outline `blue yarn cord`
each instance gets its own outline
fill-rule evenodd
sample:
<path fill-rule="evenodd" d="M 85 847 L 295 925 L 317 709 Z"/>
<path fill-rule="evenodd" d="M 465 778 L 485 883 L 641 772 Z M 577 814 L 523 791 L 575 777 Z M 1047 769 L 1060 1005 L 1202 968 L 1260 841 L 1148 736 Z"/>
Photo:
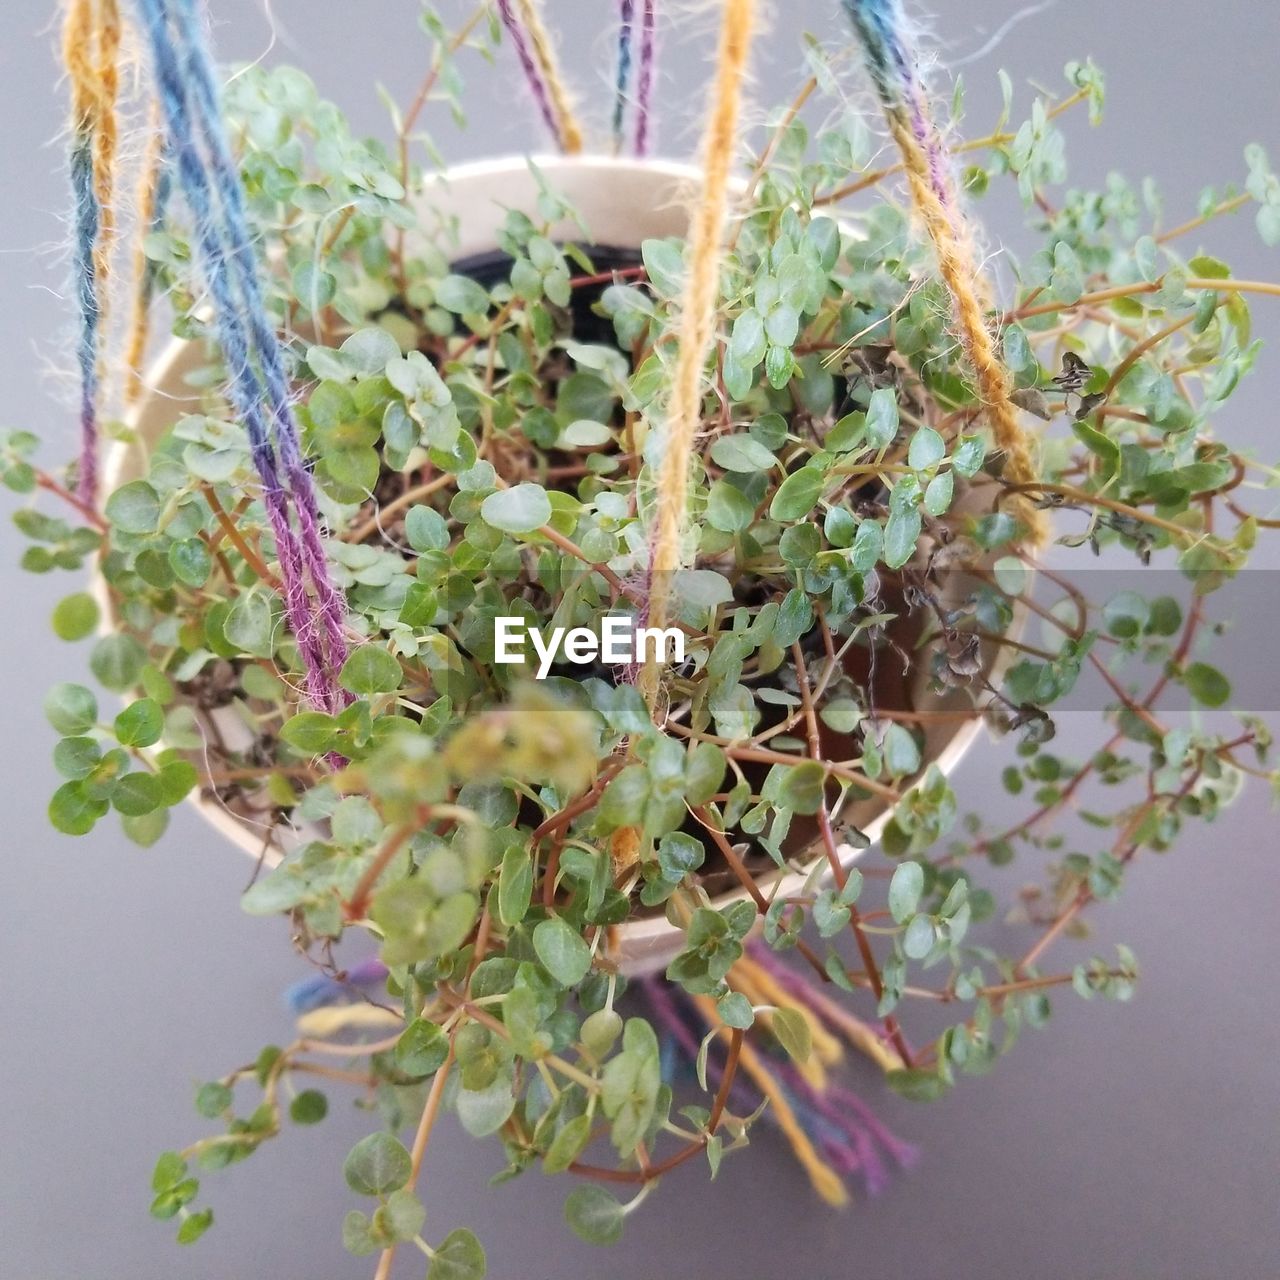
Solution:
<path fill-rule="evenodd" d="M 320 604 L 320 623 L 331 669 L 338 671 L 348 655 L 343 627 L 346 611 L 344 599 L 331 580 L 320 534 L 320 520 L 312 478 L 304 459 L 279 341 L 268 316 L 259 278 L 242 184 L 222 119 L 217 78 L 197 0 L 175 0 L 176 21 L 185 50 L 185 66 L 198 125 L 208 153 L 210 168 L 226 218 L 233 270 L 245 304 L 245 316 L 265 382 L 274 429 L 274 439 L 298 518 L 304 561 Z M 350 699 L 344 693 L 341 705 Z"/>
<path fill-rule="evenodd" d="M 98 351 L 102 312 L 98 296 L 95 251 L 102 221 L 100 204 L 95 190 L 92 139 L 81 131 L 77 131 L 69 156 L 69 172 L 74 201 L 74 272 L 79 321 L 76 355 L 80 381 L 80 417 L 81 443 L 78 489 L 82 499 L 92 504 L 96 499 L 97 482 L 96 469 L 98 436 L 97 405 L 99 390 Z"/>
<path fill-rule="evenodd" d="M 246 327 L 245 312 L 252 309 L 232 264 L 245 261 L 235 246 L 243 227 L 235 225 L 225 206 L 219 210 L 193 125 L 193 111 L 182 60 L 171 31 L 169 0 L 138 0 L 151 47 L 158 90 L 178 180 L 192 214 L 199 259 L 213 303 L 215 328 L 229 372 L 231 398 L 249 436 L 251 452 L 263 486 L 263 499 L 276 541 L 286 612 L 305 665 L 309 699 L 319 709 L 333 711 L 345 703 L 330 656 L 326 654 L 314 602 L 309 598 L 304 571 L 308 557 L 290 519 L 290 495 L 284 485 L 263 406 L 274 401 L 251 360 L 251 333 Z"/>
<path fill-rule="evenodd" d="M 612 132 L 616 152 L 622 148 L 624 120 L 632 65 L 632 50 L 635 0 L 619 0 L 619 15 L 618 42 L 615 73 L 615 93 L 612 117 Z"/>

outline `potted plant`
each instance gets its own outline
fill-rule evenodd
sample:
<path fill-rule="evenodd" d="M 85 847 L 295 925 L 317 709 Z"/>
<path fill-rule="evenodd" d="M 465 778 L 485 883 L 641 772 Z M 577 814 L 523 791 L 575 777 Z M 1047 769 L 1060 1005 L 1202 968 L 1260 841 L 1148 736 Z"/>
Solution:
<path fill-rule="evenodd" d="M 140 283 L 171 298 L 175 335 L 105 457 L 99 493 L 40 469 L 28 434 L 5 438 L 3 477 L 11 490 L 57 494 L 69 512 L 19 511 L 30 569 L 94 567 L 95 587 L 66 597 L 53 621 L 63 639 L 89 639 L 93 676 L 126 703 L 115 715 L 82 683 L 59 684 L 46 701 L 62 784 L 49 806 L 55 828 L 82 835 L 114 811 L 141 844 L 161 838 L 168 808 L 186 797 L 261 864 L 245 909 L 289 916 L 297 946 L 322 970 L 318 990 L 357 996 L 305 1011 L 295 1042 L 201 1088 L 196 1107 L 219 1130 L 158 1162 L 153 1210 L 190 1242 L 210 1225 L 198 1179 L 328 1108 L 310 1078 L 344 1080 L 382 1101 L 386 1122 L 346 1156 L 345 1177 L 360 1197 L 342 1235 L 388 1274 L 397 1245 L 419 1246 L 436 1277 L 483 1275 L 483 1250 L 466 1227 L 428 1243 L 415 1183 L 440 1108 L 505 1146 L 511 1176 L 535 1165 L 583 1176 L 566 1208 L 579 1235 L 607 1243 L 667 1168 L 744 1143 L 755 1100 L 783 1127 L 819 1191 L 840 1201 L 840 1112 L 823 1083 L 841 1032 L 910 1097 L 935 1098 L 1044 1021 L 1055 989 L 1127 999 L 1137 973 L 1129 951 L 1057 968 L 1049 953 L 1144 849 L 1163 849 L 1269 767 L 1265 724 L 1168 719 L 1160 699 L 1179 688 L 1205 709 L 1231 702 L 1229 679 L 1209 662 L 1209 601 L 1270 525 L 1248 501 L 1273 473 L 1222 443 L 1217 412 L 1254 360 L 1247 295 L 1276 287 L 1234 280 L 1219 260 L 1180 249 L 1215 217 L 1255 200 L 1263 236 L 1276 238 L 1280 185 L 1253 148 L 1246 191 L 1210 192 L 1192 221 L 1160 231 L 1127 186 L 1064 194 L 1059 114 L 1103 99 L 1093 64 L 1068 66 L 1069 92 L 967 147 L 966 199 L 1009 175 L 1048 248 L 1021 267 L 1014 302 L 998 310 L 972 269 L 963 210 L 892 5 L 848 5 L 894 147 L 887 165 L 874 156 L 865 108 L 843 106 L 842 69 L 811 49 L 812 74 L 735 181 L 739 100 L 752 6 L 728 0 L 701 166 L 571 155 L 420 171 L 409 149 L 419 109 L 454 83 L 454 59 L 496 37 L 498 25 L 435 26 L 432 70 L 392 149 L 357 139 L 299 71 L 246 69 L 227 87 L 228 145 L 190 4 L 142 4 L 168 129 Z M 990 833 L 948 773 L 984 725 L 1011 744 L 1003 785 L 1033 799 L 1025 822 Z M 1011 903 L 1029 931 L 1023 949 L 1003 955 L 981 931 L 1002 909 L 983 873 L 1023 854 L 1048 882 Z M 1106 687 L 1098 749 L 1076 762 L 1055 750 L 1053 716 L 1084 672 Z M 579 137 L 541 30 L 498 6 L 562 143 Z M 1068 570 L 1101 552 L 1177 569 L 1167 586 L 1095 598 Z M 685 1037 L 702 1095 L 686 1106 L 663 1074 L 661 1040 Z M 1054 822 L 1096 784 L 1090 844 L 1058 837 Z M 647 1014 L 618 1011 L 629 979 L 654 975 Z M 811 138 L 800 108 L 826 96 L 836 125 Z M 346 935 L 371 936 L 381 960 L 355 972 Z"/>

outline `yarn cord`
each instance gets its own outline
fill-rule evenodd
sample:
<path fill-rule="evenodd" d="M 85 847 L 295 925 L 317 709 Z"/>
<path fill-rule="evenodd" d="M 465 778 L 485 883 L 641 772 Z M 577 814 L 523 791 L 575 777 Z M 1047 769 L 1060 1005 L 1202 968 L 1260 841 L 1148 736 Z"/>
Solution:
<path fill-rule="evenodd" d="M 1029 440 L 1012 400 L 1012 386 L 985 319 L 982 299 L 987 289 L 973 252 L 969 230 L 955 191 L 949 154 L 932 117 L 900 0 L 842 0 L 862 46 L 866 65 L 883 107 L 889 130 L 902 156 L 912 201 L 934 248 L 940 274 L 950 296 L 961 345 L 998 447 L 1005 455 L 1004 476 L 1014 484 L 1032 483 L 1037 476 Z M 1020 493 L 1012 503 L 1031 546 L 1042 544 L 1048 533 L 1044 513 Z"/>
<path fill-rule="evenodd" d="M 117 0 L 70 0 L 63 28 L 63 55 L 70 83 L 72 111 L 71 142 L 68 166 L 74 205 L 73 267 L 79 320 L 76 355 L 80 383 L 78 497 L 89 506 L 97 505 L 99 400 L 102 381 L 102 350 L 115 223 L 113 200 L 118 131 L 116 104 L 118 96 L 121 29 Z"/>
<path fill-rule="evenodd" d="M 639 158 L 649 154 L 652 141 L 653 121 L 652 104 L 656 67 L 656 0 L 641 0 L 642 8 L 636 98 L 634 146 L 635 153 Z"/>
<path fill-rule="evenodd" d="M 134 291 L 128 335 L 125 346 L 124 361 L 126 381 L 125 404 L 137 404 L 145 389 L 142 371 L 150 329 L 150 312 L 158 273 L 156 265 L 149 259 L 146 249 L 147 238 L 163 229 L 171 188 L 171 169 L 163 141 L 163 131 L 157 118 L 153 138 L 139 186 L 136 244 L 134 252 Z"/>
<path fill-rule="evenodd" d="M 635 0 L 620 0 L 619 9 L 617 54 L 615 72 L 614 99 L 611 124 L 615 151 L 621 150 L 622 145 L 626 105 L 632 67 L 632 54 Z"/>
<path fill-rule="evenodd" d="M 583 142 L 582 133 L 571 104 L 570 94 L 560 73 L 550 37 L 534 0 L 498 0 L 499 16 L 511 40 L 531 94 L 547 129 L 563 152 L 571 154 L 581 151 Z"/>
<path fill-rule="evenodd" d="M 714 338 L 720 267 L 723 255 L 723 230 L 727 218 L 728 184 L 737 136 L 743 86 L 754 21 L 754 0 L 726 0 L 720 35 L 710 114 L 702 145 L 704 176 L 702 196 L 694 212 L 689 240 L 687 274 L 677 335 L 678 345 L 658 479 L 657 510 L 652 534 L 648 626 L 662 628 L 667 624 L 674 577 L 683 562 L 688 490 L 695 442 L 701 420 L 703 372 Z M 642 686 L 651 707 L 656 700 L 658 668 L 652 660 L 642 672 Z"/>
<path fill-rule="evenodd" d="M 219 229 L 209 175 L 197 144 L 183 63 L 171 26 L 168 0 L 138 0 L 152 50 L 158 92 L 177 175 L 192 214 L 199 258 L 213 305 L 215 328 L 229 373 L 231 399 L 248 433 L 252 456 L 262 484 L 262 495 L 280 565 L 285 613 L 303 660 L 308 698 L 319 709 L 335 711 L 344 701 L 326 654 L 314 608 L 306 587 L 306 553 L 290 519 L 290 503 L 263 408 L 268 392 L 255 369 L 232 264 L 238 255 L 224 243 L 226 228 Z"/>
<path fill-rule="evenodd" d="M 333 583 L 320 534 L 320 520 L 313 481 L 304 459 L 279 342 L 267 314 L 259 278 L 242 186 L 223 125 L 215 73 L 196 0 L 177 0 L 175 10 L 185 50 L 185 67 L 199 126 L 210 158 L 210 166 L 227 223 L 231 250 L 230 261 L 245 307 L 245 315 L 266 387 L 274 431 L 274 438 L 297 517 L 304 563 L 319 601 L 319 616 L 331 670 L 338 671 L 348 655 L 344 631 L 345 601 Z"/>

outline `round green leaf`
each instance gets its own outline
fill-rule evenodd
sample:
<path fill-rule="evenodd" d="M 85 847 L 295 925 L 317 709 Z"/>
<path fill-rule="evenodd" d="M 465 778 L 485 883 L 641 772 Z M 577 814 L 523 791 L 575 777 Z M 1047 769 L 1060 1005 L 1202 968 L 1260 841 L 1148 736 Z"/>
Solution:
<path fill-rule="evenodd" d="M 88 833 L 94 825 L 108 810 L 107 802 L 91 797 L 82 781 L 70 781 L 59 787 L 51 798 L 48 810 L 49 820 L 56 830 L 69 835 L 82 835 Z"/>
<path fill-rule="evenodd" d="M 44 701 L 44 709 L 46 717 L 54 729 L 60 734 L 67 736 L 83 735 L 97 723 L 98 710 L 97 700 L 92 691 L 82 685 L 71 683 L 59 683 L 50 690 Z"/>
<path fill-rule="evenodd" d="M 115 717 L 114 728 L 117 739 L 122 746 L 144 747 L 151 746 L 160 739 L 164 725 L 164 711 L 160 704 L 150 697 L 133 702 Z"/>
<path fill-rule="evenodd" d="M 815 467 L 804 467 L 786 478 L 775 493 L 770 506 L 770 518 L 781 521 L 794 521 L 802 518 L 812 511 L 825 487 L 825 475 Z"/>
<path fill-rule="evenodd" d="M 586 1242 L 601 1245 L 613 1244 L 621 1237 L 625 1215 L 623 1207 L 607 1189 L 594 1183 L 587 1183 L 575 1189 L 565 1203 L 565 1218 L 574 1233 Z"/>
<path fill-rule="evenodd" d="M 63 640 L 73 641 L 85 638 L 95 630 L 100 618 L 100 608 L 93 596 L 83 591 L 69 596 L 60 601 L 53 611 L 52 623 L 55 634 Z"/>
<path fill-rule="evenodd" d="M 146 662 L 146 653 L 140 643 L 131 636 L 120 634 L 113 634 L 104 637 L 97 642 L 90 656 L 90 669 L 103 686 L 115 692 L 123 692 L 136 686 L 142 669 Z"/>
<path fill-rule="evenodd" d="M 552 515 L 551 503 L 545 491 L 539 484 L 522 483 L 505 490 L 496 491 L 484 499 L 480 512 L 484 521 L 494 528 L 510 533 L 529 533 L 548 523 Z"/>
<path fill-rule="evenodd" d="M 535 928 L 532 935 L 534 949 L 540 961 L 555 980 L 565 987 L 573 987 L 584 978 L 591 965 L 591 951 L 584 939 L 560 917 L 541 921 Z"/>
<path fill-rule="evenodd" d="M 446 1061 L 448 1054 L 448 1038 L 436 1024 L 421 1018 L 417 1018 L 408 1024 L 395 1046 L 394 1055 L 396 1064 L 405 1074 L 420 1078 L 434 1074 Z"/>
<path fill-rule="evenodd" d="M 487 1272 L 487 1263 L 484 1251 L 478 1240 L 472 1232 L 464 1228 L 458 1228 L 449 1233 L 433 1253 L 427 1273 L 427 1280 L 483 1280 Z"/>
<path fill-rule="evenodd" d="M 347 1155 L 343 1168 L 344 1176 L 349 1187 L 358 1194 L 373 1196 L 385 1195 L 404 1186 L 410 1176 L 412 1165 L 408 1151 L 393 1135 L 379 1131 L 359 1141 Z"/>
<path fill-rule="evenodd" d="M 119 530 L 126 533 L 142 534 L 156 531 L 161 509 L 160 498 L 153 487 L 145 480 L 137 480 L 120 487 L 108 497 L 104 509 L 107 519 Z"/>
<path fill-rule="evenodd" d="M 290 1102 L 290 1117 L 295 1123 L 305 1125 L 314 1124 L 323 1120 L 327 1114 L 328 1104 L 325 1094 L 316 1089 L 302 1091 Z"/>
<path fill-rule="evenodd" d="M 1189 665 L 1184 672 L 1183 680 L 1192 697 L 1202 705 L 1213 708 L 1219 707 L 1225 704 L 1231 696 L 1231 685 L 1225 676 L 1215 668 L 1203 662 L 1196 662 Z"/>
<path fill-rule="evenodd" d="M 403 677 L 400 665 L 389 651 L 374 643 L 366 643 L 357 647 L 344 664 L 339 677 L 339 683 L 346 689 L 359 696 L 393 692 L 400 687 Z"/>

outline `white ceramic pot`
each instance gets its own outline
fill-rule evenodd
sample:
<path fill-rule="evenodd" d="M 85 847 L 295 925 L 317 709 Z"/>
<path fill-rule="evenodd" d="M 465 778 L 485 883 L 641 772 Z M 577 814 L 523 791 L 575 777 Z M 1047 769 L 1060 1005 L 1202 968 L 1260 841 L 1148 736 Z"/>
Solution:
<path fill-rule="evenodd" d="M 538 156 L 532 161 L 544 177 L 581 215 L 595 244 L 637 248 L 645 238 L 684 235 L 688 224 L 687 210 L 699 187 L 699 171 L 687 165 L 665 161 L 592 157 Z M 540 189 L 526 157 L 514 157 L 460 165 L 429 181 L 421 200 L 427 227 L 454 225 L 454 238 L 440 241 L 455 260 L 490 251 L 507 210 L 532 208 Z M 195 411 L 200 401 L 185 381 L 207 358 L 200 344 L 175 340 L 148 373 L 147 392 L 129 422 L 144 443 L 155 443 L 183 414 Z M 634 976 L 661 970 L 680 949 L 682 934 L 661 915 L 631 921 L 612 930 L 611 955 L 625 973 Z M 206 821 L 229 841 L 256 859 L 264 856 L 268 867 L 277 864 L 294 844 L 316 834 L 305 829 L 268 833 L 240 818 L 218 802 L 194 793 L 194 802 Z M 924 758 L 948 774 L 982 731 L 978 720 L 933 724 L 925 731 Z M 102 471 L 106 493 L 145 472 L 141 449 L 119 442 L 109 452 Z M 845 816 L 875 842 L 892 813 L 879 802 L 870 801 L 851 807 Z M 766 895 L 798 893 L 811 872 L 803 871 L 771 872 L 758 882 Z M 961 694 L 942 699 L 928 692 L 924 676 L 915 677 L 914 704 L 919 710 L 952 710 L 966 704 Z M 215 712 L 225 733 L 242 733 L 239 723 L 227 713 Z M 555 227 L 552 234 L 565 239 L 581 238 L 576 225 Z M 840 851 L 847 865 L 861 855 L 847 844 Z M 717 900 L 722 906 L 745 895 L 740 889 Z"/>

